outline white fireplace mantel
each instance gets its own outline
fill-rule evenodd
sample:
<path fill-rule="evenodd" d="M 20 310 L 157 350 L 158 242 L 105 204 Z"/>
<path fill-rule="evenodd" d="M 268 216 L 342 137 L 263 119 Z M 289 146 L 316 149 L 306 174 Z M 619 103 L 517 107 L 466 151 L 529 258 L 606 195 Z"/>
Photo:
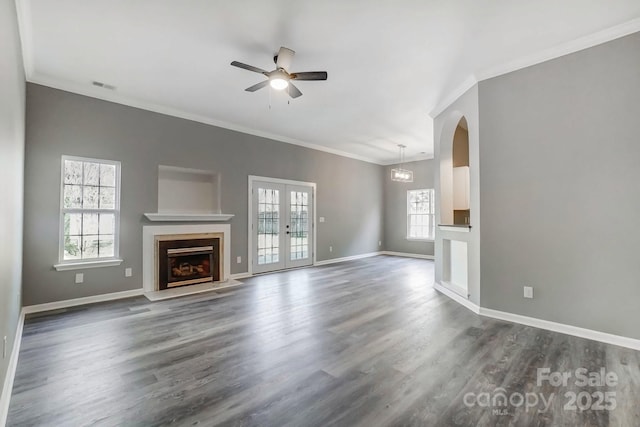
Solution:
<path fill-rule="evenodd" d="M 227 221 L 234 217 L 234 214 L 225 214 L 203 213 L 145 213 L 144 215 L 148 220 L 156 222 L 204 222 Z"/>
<path fill-rule="evenodd" d="M 143 286 L 144 292 L 155 292 L 155 237 L 159 235 L 182 234 L 215 233 L 223 233 L 223 264 L 221 282 L 228 281 L 230 275 L 231 255 L 230 244 L 231 240 L 230 231 L 230 224 L 191 224 L 187 225 L 173 225 L 143 226 Z"/>

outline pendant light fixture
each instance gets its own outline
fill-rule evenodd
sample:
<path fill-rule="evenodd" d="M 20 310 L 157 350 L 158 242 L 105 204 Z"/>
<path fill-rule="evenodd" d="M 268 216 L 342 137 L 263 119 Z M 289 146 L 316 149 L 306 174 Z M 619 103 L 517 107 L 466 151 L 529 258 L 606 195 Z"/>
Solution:
<path fill-rule="evenodd" d="M 391 170 L 391 180 L 395 181 L 408 183 L 413 182 L 413 172 L 409 170 L 403 168 L 404 158 L 404 150 L 407 146 L 400 144 L 398 145 L 400 152 L 400 162 L 399 167 Z"/>

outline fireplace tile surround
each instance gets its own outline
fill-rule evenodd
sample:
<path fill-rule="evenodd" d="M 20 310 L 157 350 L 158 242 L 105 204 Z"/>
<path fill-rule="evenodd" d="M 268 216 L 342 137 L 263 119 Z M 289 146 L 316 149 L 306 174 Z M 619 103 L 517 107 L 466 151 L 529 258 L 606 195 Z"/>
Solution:
<path fill-rule="evenodd" d="M 143 226 L 143 289 L 145 293 L 156 292 L 158 289 L 156 255 L 156 246 L 158 240 L 163 240 L 167 236 L 174 238 L 179 235 L 185 235 L 185 238 L 189 238 L 199 235 L 217 235 L 221 238 L 220 253 L 220 282 L 225 282 L 229 281 L 230 267 L 230 224 L 191 224 L 187 225 L 173 225 Z"/>

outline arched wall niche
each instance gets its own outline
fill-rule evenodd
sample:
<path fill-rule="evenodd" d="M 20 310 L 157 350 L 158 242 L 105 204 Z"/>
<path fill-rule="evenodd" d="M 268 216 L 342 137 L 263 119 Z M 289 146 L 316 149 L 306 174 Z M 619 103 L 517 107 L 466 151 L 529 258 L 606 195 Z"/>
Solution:
<path fill-rule="evenodd" d="M 453 112 L 448 119 L 441 134 L 440 145 L 441 149 L 440 164 L 440 224 L 470 225 L 470 193 L 469 152 L 469 133 L 467 119 L 460 112 Z"/>
<path fill-rule="evenodd" d="M 468 124 L 464 116 L 459 120 L 454 133 L 452 148 L 453 186 L 453 193 L 452 197 L 453 201 L 453 224 L 458 225 L 470 225 L 470 185 L 469 162 L 469 139 Z"/>

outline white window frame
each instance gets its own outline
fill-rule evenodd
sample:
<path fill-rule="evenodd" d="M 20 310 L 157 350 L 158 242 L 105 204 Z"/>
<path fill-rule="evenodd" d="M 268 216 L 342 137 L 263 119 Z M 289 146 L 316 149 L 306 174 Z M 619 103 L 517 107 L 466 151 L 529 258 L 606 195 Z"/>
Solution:
<path fill-rule="evenodd" d="M 121 264 L 123 260 L 119 258 L 120 228 L 120 207 L 121 185 L 121 163 L 118 161 L 63 155 L 61 159 L 60 186 L 59 241 L 59 246 L 58 263 L 53 266 L 57 271 L 72 270 L 100 267 L 116 266 Z M 115 205 L 114 209 L 106 209 L 64 208 L 64 185 L 65 163 L 67 160 L 72 161 L 88 162 L 111 165 L 115 166 L 116 170 L 115 175 Z M 64 260 L 64 213 L 114 213 L 114 255 L 110 257 L 84 259 Z"/>
<path fill-rule="evenodd" d="M 424 188 L 422 189 L 415 189 L 407 190 L 406 209 L 406 239 L 412 241 L 418 241 L 433 242 L 435 238 L 435 193 L 434 189 Z M 428 237 L 411 237 L 410 235 L 411 215 L 425 215 L 431 218 L 431 225 Z M 429 208 L 430 213 L 424 214 L 411 214 L 411 193 L 418 192 L 423 192 L 426 191 L 430 193 L 429 198 L 430 204 Z"/>

